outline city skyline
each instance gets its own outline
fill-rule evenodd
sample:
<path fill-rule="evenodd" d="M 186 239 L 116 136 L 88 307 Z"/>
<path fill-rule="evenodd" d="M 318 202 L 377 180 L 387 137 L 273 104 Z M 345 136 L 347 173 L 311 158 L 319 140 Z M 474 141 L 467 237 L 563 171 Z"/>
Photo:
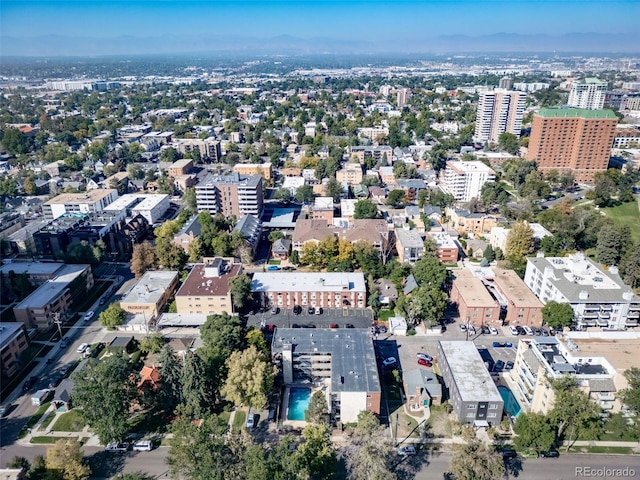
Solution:
<path fill-rule="evenodd" d="M 295 50 L 321 52 L 367 52 L 397 51 L 408 52 L 462 50 L 466 42 L 475 47 L 468 37 L 476 37 L 488 49 L 500 45 L 501 39 L 518 38 L 513 48 L 520 51 L 536 44 L 536 39 L 547 39 L 541 44 L 544 50 L 571 50 L 578 46 L 584 51 L 601 51 L 605 49 L 632 51 L 640 46 L 640 37 L 634 21 L 640 16 L 640 0 L 538 2 L 523 0 L 512 2 L 484 0 L 466 0 L 453 3 L 442 0 L 383 2 L 316 0 L 309 3 L 291 0 L 267 1 L 158 1 L 138 0 L 129 2 L 113 1 L 24 1 L 4 0 L 0 6 L 2 34 L 2 55 L 37 55 L 40 48 L 45 56 L 56 50 L 61 55 L 120 54 L 125 47 L 132 53 L 165 53 L 272 48 L 274 52 L 290 45 Z"/>

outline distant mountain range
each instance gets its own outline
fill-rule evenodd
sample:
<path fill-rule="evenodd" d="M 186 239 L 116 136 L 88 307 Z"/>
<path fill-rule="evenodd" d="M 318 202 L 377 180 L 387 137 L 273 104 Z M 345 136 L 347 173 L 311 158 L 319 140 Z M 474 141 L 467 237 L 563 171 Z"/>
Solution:
<path fill-rule="evenodd" d="M 306 39 L 287 35 L 265 38 L 223 35 L 200 35 L 182 36 L 172 35 L 148 37 L 124 36 L 108 38 L 78 37 L 51 35 L 28 38 L 0 36 L 1 56 L 84 56 L 193 53 L 244 54 L 281 54 L 285 55 L 310 54 L 424 53 L 539 52 L 640 53 L 640 31 L 624 34 L 574 33 L 557 36 L 545 35 L 525 35 L 509 33 L 499 33 L 481 36 L 453 35 L 408 40 L 400 38 L 382 41 L 366 41 L 344 40 L 323 37 Z"/>

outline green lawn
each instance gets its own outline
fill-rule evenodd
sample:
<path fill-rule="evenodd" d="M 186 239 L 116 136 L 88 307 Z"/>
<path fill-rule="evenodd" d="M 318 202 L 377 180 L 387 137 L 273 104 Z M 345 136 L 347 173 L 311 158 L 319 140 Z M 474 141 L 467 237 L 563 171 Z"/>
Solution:
<path fill-rule="evenodd" d="M 63 437 L 47 436 L 35 436 L 31 438 L 30 443 L 35 444 L 54 444 L 56 441 L 61 439 Z M 64 437 L 65 440 L 69 437 Z"/>
<path fill-rule="evenodd" d="M 612 454 L 633 455 L 634 453 L 632 447 L 617 447 L 595 446 L 574 446 L 569 449 L 569 453 L 581 453 L 604 454 Z M 565 452 L 565 448 L 560 449 L 561 454 Z"/>
<path fill-rule="evenodd" d="M 394 310 L 390 310 L 386 309 L 384 310 L 380 310 L 378 314 L 378 320 L 381 321 L 388 321 L 389 318 L 394 316 L 395 314 Z"/>
<path fill-rule="evenodd" d="M 272 259 L 268 261 L 269 266 L 270 265 L 279 265 L 281 264 L 281 260 L 276 259 Z"/>
<path fill-rule="evenodd" d="M 85 424 L 84 420 L 81 415 L 80 411 L 76 410 L 72 410 L 62 415 L 61 415 L 51 429 L 52 431 L 69 432 L 79 432 L 84 428 Z"/>
<path fill-rule="evenodd" d="M 615 207 L 603 208 L 600 210 L 605 213 L 607 217 L 611 218 L 617 226 L 628 225 L 631 227 L 631 234 L 635 242 L 640 241 L 640 231 L 637 227 L 640 222 L 640 212 L 638 208 L 638 204 L 638 201 L 628 202 Z"/>
<path fill-rule="evenodd" d="M 55 417 L 55 412 L 51 411 L 53 412 L 49 412 L 46 417 L 43 421 L 40 426 L 41 429 L 46 429 L 51 422 L 52 422 Z"/>
<path fill-rule="evenodd" d="M 33 416 L 31 417 L 27 423 L 20 432 L 19 437 L 22 438 L 26 435 L 31 428 L 33 428 L 40 419 L 44 414 L 49 407 L 51 403 L 47 402 L 40 406 Z"/>
<path fill-rule="evenodd" d="M 246 412 L 242 410 L 236 410 L 234 417 L 232 428 L 232 431 L 235 432 L 240 433 L 245 424 L 246 418 Z"/>

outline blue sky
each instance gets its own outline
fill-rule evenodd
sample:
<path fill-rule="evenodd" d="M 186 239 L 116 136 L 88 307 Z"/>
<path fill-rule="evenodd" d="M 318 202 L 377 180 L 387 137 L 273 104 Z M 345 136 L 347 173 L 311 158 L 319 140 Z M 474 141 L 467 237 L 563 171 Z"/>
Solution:
<path fill-rule="evenodd" d="M 164 0 L 97 1 L 87 0 L 68 1 L 2 0 L 0 4 L 0 26 L 3 36 L 27 38 L 52 34 L 71 36 L 114 37 L 125 35 L 144 37 L 161 35 L 216 34 L 258 37 L 268 37 L 286 34 L 304 38 L 321 37 L 370 41 L 383 41 L 396 38 L 409 39 L 454 34 L 481 35 L 503 32 L 512 33 L 557 35 L 576 32 L 617 33 L 632 33 L 640 29 L 640 0 L 593 1 L 589 0 L 502 0 L 352 1 L 321 0 L 309 1 L 279 0 L 268 1 Z"/>

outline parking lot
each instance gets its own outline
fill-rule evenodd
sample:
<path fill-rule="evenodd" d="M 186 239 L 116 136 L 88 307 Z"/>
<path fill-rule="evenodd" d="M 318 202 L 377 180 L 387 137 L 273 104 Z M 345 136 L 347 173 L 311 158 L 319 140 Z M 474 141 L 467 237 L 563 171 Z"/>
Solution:
<path fill-rule="evenodd" d="M 281 328 L 292 328 L 296 325 L 305 327 L 328 328 L 336 324 L 339 328 L 344 328 L 348 325 L 352 328 L 369 328 L 372 324 L 372 320 L 371 311 L 364 309 L 323 309 L 322 313 L 318 315 L 314 314 L 309 314 L 307 308 L 303 308 L 301 313 L 297 315 L 293 313 L 292 309 L 279 309 L 277 314 L 272 314 L 270 310 L 247 316 L 247 325 L 259 326 L 264 325 L 274 325 Z"/>

